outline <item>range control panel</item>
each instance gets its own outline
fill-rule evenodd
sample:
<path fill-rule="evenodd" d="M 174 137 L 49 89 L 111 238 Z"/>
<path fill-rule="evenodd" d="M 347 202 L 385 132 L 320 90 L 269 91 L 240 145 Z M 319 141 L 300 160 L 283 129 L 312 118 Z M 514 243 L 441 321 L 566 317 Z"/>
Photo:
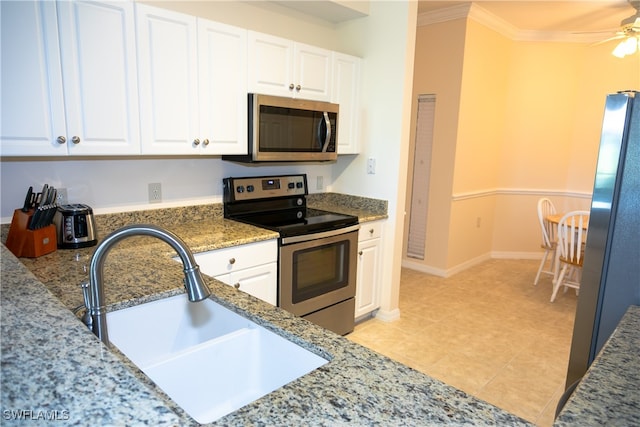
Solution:
<path fill-rule="evenodd" d="M 305 196 L 308 194 L 307 189 L 307 179 L 306 174 L 299 174 L 297 175 L 267 176 L 259 177 L 229 178 L 224 178 L 224 192 L 225 202 L 267 199 L 272 198 L 295 196 Z"/>

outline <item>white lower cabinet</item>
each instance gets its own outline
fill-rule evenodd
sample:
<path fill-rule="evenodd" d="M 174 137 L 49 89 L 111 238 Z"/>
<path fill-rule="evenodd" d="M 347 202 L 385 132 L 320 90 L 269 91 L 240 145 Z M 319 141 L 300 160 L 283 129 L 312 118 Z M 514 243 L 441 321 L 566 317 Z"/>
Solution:
<path fill-rule="evenodd" d="M 375 221 L 371 222 L 362 223 L 359 232 L 356 299 L 355 318 L 357 319 L 369 314 L 379 308 L 380 268 L 381 264 L 382 236 L 384 221 Z"/>
<path fill-rule="evenodd" d="M 271 263 L 218 276 L 213 277 L 228 285 L 234 286 L 235 288 L 245 292 L 273 305 L 277 305 L 277 263 Z"/>
<path fill-rule="evenodd" d="M 237 288 L 275 306 L 277 302 L 277 239 L 242 245 L 211 251 L 194 254 L 197 263 L 204 274 L 211 276 L 224 283 Z"/>

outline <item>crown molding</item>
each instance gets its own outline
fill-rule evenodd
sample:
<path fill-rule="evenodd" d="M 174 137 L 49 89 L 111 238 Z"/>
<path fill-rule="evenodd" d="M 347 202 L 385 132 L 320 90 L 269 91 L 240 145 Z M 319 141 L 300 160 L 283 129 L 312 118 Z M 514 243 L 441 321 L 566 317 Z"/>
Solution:
<path fill-rule="evenodd" d="M 417 23 L 419 28 L 428 25 L 437 24 L 441 22 L 453 21 L 455 19 L 466 18 L 469 14 L 469 10 L 471 7 L 471 3 L 466 3 L 434 10 L 424 13 L 419 13 Z"/>
<path fill-rule="evenodd" d="M 417 23 L 418 27 L 431 25 L 458 19 L 471 19 L 478 23 L 487 27 L 514 41 L 564 42 L 587 43 L 596 42 L 602 40 L 602 34 L 594 33 L 576 34 L 571 32 L 555 31 L 522 30 L 493 14 L 475 3 L 466 3 L 419 14 L 417 18 Z M 616 32 L 612 29 L 612 33 Z"/>

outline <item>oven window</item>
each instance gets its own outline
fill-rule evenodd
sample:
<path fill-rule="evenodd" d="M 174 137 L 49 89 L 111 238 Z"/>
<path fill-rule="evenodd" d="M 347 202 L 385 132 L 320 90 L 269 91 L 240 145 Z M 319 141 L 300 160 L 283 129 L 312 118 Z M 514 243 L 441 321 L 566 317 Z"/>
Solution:
<path fill-rule="evenodd" d="M 346 240 L 317 247 L 294 251 L 293 256 L 293 304 L 348 286 L 349 268 L 348 256 L 350 242 Z"/>

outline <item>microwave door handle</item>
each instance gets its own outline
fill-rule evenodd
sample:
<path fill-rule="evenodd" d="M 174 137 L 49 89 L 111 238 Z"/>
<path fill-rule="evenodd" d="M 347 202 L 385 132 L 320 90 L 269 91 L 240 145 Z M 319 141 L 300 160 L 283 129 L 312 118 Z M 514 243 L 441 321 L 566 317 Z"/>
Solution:
<path fill-rule="evenodd" d="M 331 127 L 331 123 L 329 119 L 329 116 L 327 112 L 323 112 L 324 122 L 326 127 L 326 131 L 325 140 L 322 148 L 322 152 L 326 152 L 331 139 L 332 132 Z"/>

